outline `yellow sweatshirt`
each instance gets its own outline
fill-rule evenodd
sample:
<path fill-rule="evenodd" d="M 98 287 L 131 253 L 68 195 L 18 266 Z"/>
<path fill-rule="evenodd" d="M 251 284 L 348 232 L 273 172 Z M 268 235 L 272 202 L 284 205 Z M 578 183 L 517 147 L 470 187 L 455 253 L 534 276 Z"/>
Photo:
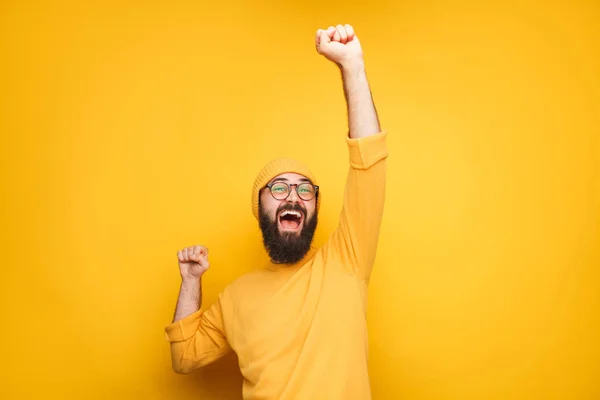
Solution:
<path fill-rule="evenodd" d="M 375 258 L 385 197 L 387 147 L 385 131 L 358 139 L 346 138 L 349 152 L 349 167 L 339 224 L 325 245 L 318 249 L 313 249 L 299 262 L 293 265 L 271 264 L 264 268 L 242 276 L 223 290 L 214 304 L 167 326 L 164 331 L 171 347 L 174 370 L 186 373 L 210 363 L 233 350 L 237 355 L 243 376 L 243 399 L 312 400 L 332 400 L 371 399 L 368 370 L 368 344 L 366 320 L 367 286 Z"/>

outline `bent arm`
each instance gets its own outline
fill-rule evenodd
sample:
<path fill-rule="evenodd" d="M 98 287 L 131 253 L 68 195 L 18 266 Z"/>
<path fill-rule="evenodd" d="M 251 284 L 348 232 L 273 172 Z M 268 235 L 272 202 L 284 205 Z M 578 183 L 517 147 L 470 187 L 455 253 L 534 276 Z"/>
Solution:
<path fill-rule="evenodd" d="M 172 322 L 178 321 L 196 312 L 201 308 L 202 302 L 202 289 L 201 278 L 199 279 L 192 279 L 182 280 L 174 317 Z"/>
<path fill-rule="evenodd" d="M 165 338 L 170 344 L 172 367 L 175 372 L 183 374 L 191 372 L 217 360 L 227 354 L 231 349 L 226 339 L 222 311 L 223 294 L 220 295 L 218 301 L 204 311 L 200 311 L 201 301 L 201 284 L 199 280 L 197 285 L 182 285 L 174 321 L 165 327 Z"/>

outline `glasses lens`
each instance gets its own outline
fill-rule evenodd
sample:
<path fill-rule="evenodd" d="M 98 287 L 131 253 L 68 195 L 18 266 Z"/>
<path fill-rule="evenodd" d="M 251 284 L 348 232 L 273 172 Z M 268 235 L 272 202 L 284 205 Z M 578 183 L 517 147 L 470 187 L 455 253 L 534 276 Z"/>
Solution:
<path fill-rule="evenodd" d="M 302 183 L 304 184 L 300 184 L 297 188 L 297 191 L 300 198 L 304 200 L 311 200 L 315 195 L 315 189 L 313 185 L 309 183 Z"/>
<path fill-rule="evenodd" d="M 275 199 L 282 199 L 287 197 L 288 196 L 289 188 L 287 184 L 283 183 L 275 183 L 275 184 L 271 186 L 271 192 Z"/>

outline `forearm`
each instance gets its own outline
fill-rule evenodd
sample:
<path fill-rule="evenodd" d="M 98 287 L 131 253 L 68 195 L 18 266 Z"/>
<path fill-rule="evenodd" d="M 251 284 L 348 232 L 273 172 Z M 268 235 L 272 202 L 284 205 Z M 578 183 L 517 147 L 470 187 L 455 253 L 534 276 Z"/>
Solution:
<path fill-rule="evenodd" d="M 182 280 L 180 293 L 173 323 L 167 325 L 165 330 L 166 338 L 170 344 L 171 357 L 173 370 L 179 373 L 187 373 L 204 366 L 222 357 L 231 350 L 225 335 L 224 318 L 222 308 L 225 302 L 225 308 L 229 309 L 228 296 L 225 291 L 219 295 L 218 299 L 201 313 L 199 311 L 202 305 L 202 296 L 201 279 L 190 278 Z"/>
<path fill-rule="evenodd" d="M 184 279 L 181 283 L 180 290 L 173 322 L 180 320 L 196 312 L 200 309 L 202 302 L 202 295 L 201 278 L 199 279 Z"/>
<path fill-rule="evenodd" d="M 341 66 L 341 70 L 343 85 L 347 108 L 349 134 L 350 138 L 360 138 L 375 134 L 381 131 L 378 116 L 372 96 L 365 69 L 363 60 L 349 63 Z"/>

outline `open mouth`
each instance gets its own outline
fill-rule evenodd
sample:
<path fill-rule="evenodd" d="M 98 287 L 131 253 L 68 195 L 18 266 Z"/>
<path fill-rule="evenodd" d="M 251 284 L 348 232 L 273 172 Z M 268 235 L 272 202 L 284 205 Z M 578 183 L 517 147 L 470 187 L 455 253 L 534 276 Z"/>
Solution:
<path fill-rule="evenodd" d="M 304 218 L 303 214 L 301 212 L 294 210 L 283 210 L 279 215 L 279 225 L 285 230 L 295 231 L 299 230 L 302 225 Z"/>

